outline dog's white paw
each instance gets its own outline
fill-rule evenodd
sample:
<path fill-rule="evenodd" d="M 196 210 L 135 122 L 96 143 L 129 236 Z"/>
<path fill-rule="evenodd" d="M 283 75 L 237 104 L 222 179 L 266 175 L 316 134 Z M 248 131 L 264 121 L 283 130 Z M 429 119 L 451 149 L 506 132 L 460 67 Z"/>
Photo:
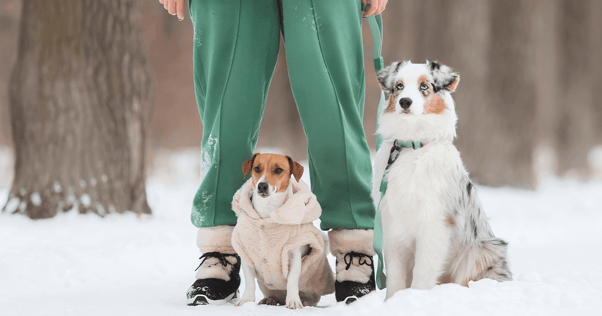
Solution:
<path fill-rule="evenodd" d="M 290 309 L 299 309 L 303 308 L 303 305 L 299 297 L 292 299 L 287 298 L 286 301 L 286 307 Z"/>
<path fill-rule="evenodd" d="M 244 304 L 249 302 L 253 302 L 255 301 L 254 299 L 246 298 L 242 298 L 234 305 L 238 307 L 244 305 Z"/>

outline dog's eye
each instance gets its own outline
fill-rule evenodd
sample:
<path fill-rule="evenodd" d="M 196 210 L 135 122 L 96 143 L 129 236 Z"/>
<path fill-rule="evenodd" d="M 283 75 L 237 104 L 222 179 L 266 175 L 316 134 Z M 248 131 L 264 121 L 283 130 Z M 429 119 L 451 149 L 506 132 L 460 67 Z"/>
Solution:
<path fill-rule="evenodd" d="M 274 172 L 277 174 L 281 174 L 283 171 L 284 170 L 280 168 L 276 168 Z"/>
<path fill-rule="evenodd" d="M 398 83 L 396 87 L 398 90 L 402 90 L 404 88 L 403 84 L 399 83 L 399 85 Z"/>
<path fill-rule="evenodd" d="M 254 170 L 256 173 L 260 173 L 261 171 L 262 170 L 258 167 L 255 167 Z"/>
<path fill-rule="evenodd" d="M 422 83 L 420 87 L 422 91 L 423 90 L 428 90 L 428 85 L 424 83 Z"/>

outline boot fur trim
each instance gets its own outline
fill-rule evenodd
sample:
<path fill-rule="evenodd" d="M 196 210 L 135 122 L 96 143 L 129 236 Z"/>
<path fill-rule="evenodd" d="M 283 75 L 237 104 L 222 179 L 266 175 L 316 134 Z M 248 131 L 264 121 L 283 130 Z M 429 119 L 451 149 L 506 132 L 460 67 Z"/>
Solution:
<path fill-rule="evenodd" d="M 206 227 L 200 227 L 198 231 L 197 238 L 197 245 L 202 253 L 211 252 L 218 252 L 226 254 L 234 254 L 236 253 L 232 246 L 231 242 L 232 234 L 234 226 L 222 225 L 224 226 Z"/>
<path fill-rule="evenodd" d="M 351 252 L 363 253 L 369 256 L 376 255 L 373 246 L 373 230 L 363 229 L 334 229 L 329 232 L 330 248 L 332 255 L 336 257 L 337 254 L 343 254 Z"/>
<path fill-rule="evenodd" d="M 373 230 L 353 229 L 337 229 L 329 232 L 330 246 L 331 254 L 337 258 L 336 273 L 336 279 L 338 282 L 351 281 L 362 283 L 368 283 L 372 272 L 372 268 L 364 264 L 360 264 L 360 260 L 365 261 L 357 257 L 351 258 L 351 263 L 348 268 L 345 259 L 345 254 L 352 252 L 365 254 L 372 257 L 375 253 L 373 246 Z"/>

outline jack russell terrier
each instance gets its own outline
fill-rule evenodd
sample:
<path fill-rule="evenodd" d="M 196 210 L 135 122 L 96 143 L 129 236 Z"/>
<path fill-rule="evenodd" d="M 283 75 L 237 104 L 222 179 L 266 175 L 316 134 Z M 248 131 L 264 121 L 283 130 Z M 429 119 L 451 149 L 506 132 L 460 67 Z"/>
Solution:
<path fill-rule="evenodd" d="M 311 223 L 321 215 L 321 208 L 315 196 L 301 179 L 303 167 L 288 156 L 273 154 L 256 154 L 242 165 L 244 177 L 252 171 L 252 176 L 233 197 L 233 209 L 239 218 L 232 234 L 232 245 L 241 258 L 243 271 L 246 283 L 243 295 L 236 306 L 255 301 L 255 278 L 265 297 L 258 304 L 277 305 L 286 305 L 287 308 L 296 309 L 306 306 L 315 306 L 323 295 L 334 293 L 334 277 L 326 258 L 327 238 Z"/>
<path fill-rule="evenodd" d="M 409 287 L 417 289 L 430 289 L 440 283 L 456 283 L 467 286 L 468 282 L 488 278 L 499 281 L 513 280 L 507 259 L 507 242 L 495 236 L 489 225 L 476 191 L 463 164 L 458 151 L 453 143 L 456 133 L 457 118 L 451 93 L 455 91 L 461 77 L 446 66 L 428 61 L 424 64 L 413 64 L 409 62 L 396 62 L 377 73 L 378 80 L 388 99 L 388 106 L 381 110 L 377 133 L 383 136 L 384 141 L 377 153 L 374 170 L 373 196 L 376 202 L 380 200 L 385 265 L 387 273 L 387 298 L 391 297 L 395 292 Z M 380 191 L 383 174 L 387 183 L 386 192 L 382 197 Z"/>

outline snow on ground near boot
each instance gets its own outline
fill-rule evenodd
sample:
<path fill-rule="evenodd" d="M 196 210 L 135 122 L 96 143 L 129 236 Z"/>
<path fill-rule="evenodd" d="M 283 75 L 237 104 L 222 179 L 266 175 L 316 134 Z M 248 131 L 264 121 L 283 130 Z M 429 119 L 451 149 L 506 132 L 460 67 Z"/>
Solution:
<path fill-rule="evenodd" d="M 290 311 L 283 307 L 258 306 L 250 303 L 238 308 L 231 305 L 189 307 L 185 305 L 185 292 L 192 283 L 199 255 L 195 242 L 197 230 L 189 223 L 191 202 L 197 187 L 198 159 L 185 158 L 199 155 L 197 151 L 164 159 L 170 163 L 157 163 L 147 187 L 149 201 L 154 213 L 153 217 L 138 218 L 132 214 L 112 215 L 102 219 L 94 215 L 65 214 L 50 220 L 31 221 L 24 217 L 0 214 L 0 315 L 146 315 L 269 315 L 284 314 L 339 315 L 454 315 L 598 315 L 602 309 L 602 207 L 602 182 L 581 183 L 568 181 L 549 180 L 537 191 L 480 187 L 479 191 L 494 232 L 509 241 L 510 262 L 516 281 L 502 283 L 486 280 L 470 283 L 469 288 L 453 285 L 438 286 L 429 291 L 407 290 L 398 293 L 390 300 L 383 303 L 385 292 L 379 291 L 349 306 L 337 305 L 333 295 L 323 298 L 319 307 Z M 0 205 L 6 201 L 8 190 L 7 183 L 0 183 Z M 257 291 L 257 301 L 263 296 Z M 335 260 L 330 256 L 332 266 Z"/>

